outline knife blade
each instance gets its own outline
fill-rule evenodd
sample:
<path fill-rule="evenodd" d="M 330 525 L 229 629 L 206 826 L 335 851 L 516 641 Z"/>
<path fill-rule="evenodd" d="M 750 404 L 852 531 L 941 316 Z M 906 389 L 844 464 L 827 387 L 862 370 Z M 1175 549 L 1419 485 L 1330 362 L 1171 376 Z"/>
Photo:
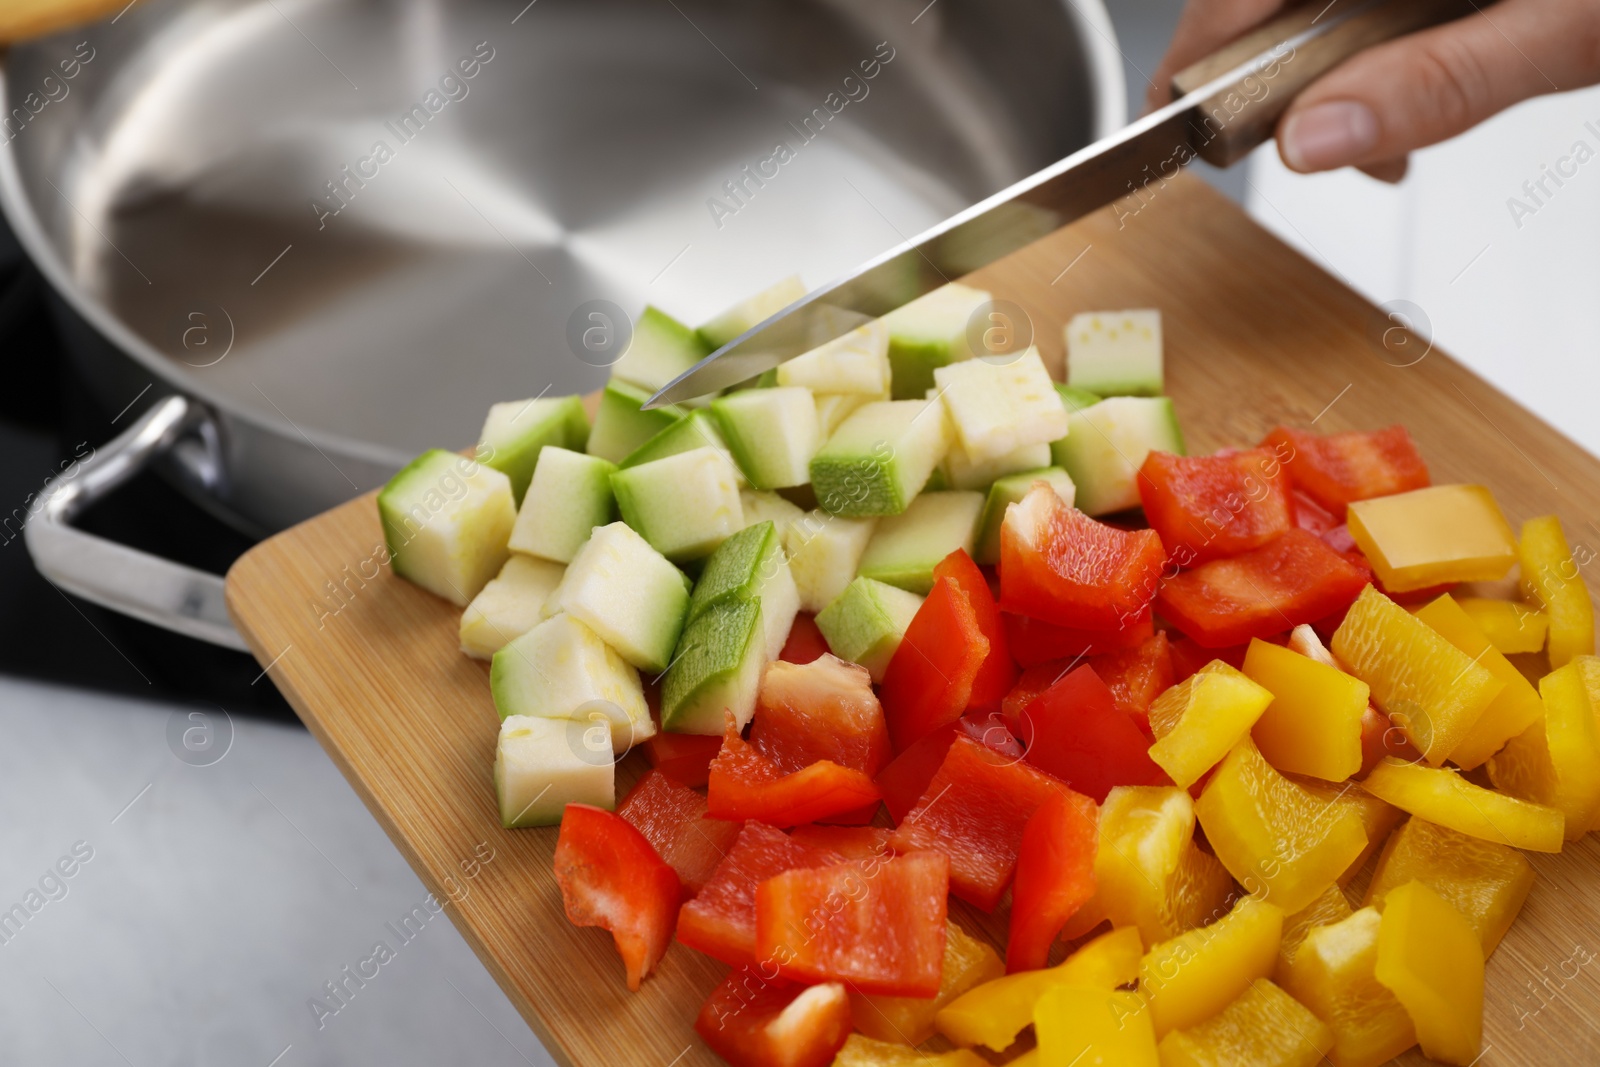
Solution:
<path fill-rule="evenodd" d="M 681 402 L 748 381 L 773 368 L 1115 201 L 1152 195 L 1194 158 L 1228 166 L 1266 140 L 1295 94 L 1338 63 L 1368 46 L 1475 11 L 1471 0 L 1336 0 L 1291 10 L 1174 77 L 1174 101 L 872 259 L 853 272 L 791 304 L 700 361 L 649 398 L 646 409 Z"/>

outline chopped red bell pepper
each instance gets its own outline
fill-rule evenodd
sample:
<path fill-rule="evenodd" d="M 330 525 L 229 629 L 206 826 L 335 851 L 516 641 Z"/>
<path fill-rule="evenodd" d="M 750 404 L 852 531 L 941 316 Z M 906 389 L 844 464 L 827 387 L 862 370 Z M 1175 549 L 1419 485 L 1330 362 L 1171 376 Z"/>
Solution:
<path fill-rule="evenodd" d="M 568 919 L 576 926 L 595 926 L 610 931 L 626 969 L 628 988 L 635 992 L 663 957 L 671 941 L 680 901 L 679 878 L 640 832 L 616 814 L 588 805 L 573 803 L 565 807 L 554 855 L 554 871 Z"/>
<path fill-rule="evenodd" d="M 1243 644 L 1214 649 L 1203 647 L 1189 637 L 1181 636 L 1169 641 L 1170 656 L 1172 663 L 1174 684 L 1184 681 L 1213 660 L 1220 660 L 1241 671 L 1249 645 Z"/>
<path fill-rule="evenodd" d="M 1027 762 L 1100 803 L 1112 787 L 1120 785 L 1154 785 L 1168 783 L 1167 775 L 1148 757 L 1149 740 L 1132 718 L 1117 708 L 1115 698 L 1093 668 L 1084 664 L 1066 674 L 1028 704 L 1022 712 L 1019 735 L 1025 749 Z"/>
<path fill-rule="evenodd" d="M 939 850 L 950 858 L 951 893 L 986 911 L 994 910 L 1012 876 L 1025 823 L 1044 800 L 1065 788 L 1061 782 L 1024 761 L 1012 760 L 967 737 L 957 737 L 915 808 L 903 819 L 889 843 L 901 854 L 923 849 Z"/>
<path fill-rule="evenodd" d="M 1022 759 L 1023 749 L 999 715 L 966 716 L 925 736 L 910 746 L 886 766 L 874 781 L 882 793 L 885 806 L 896 823 L 902 822 L 924 794 L 956 737 L 966 736 L 1012 760 Z"/>
<path fill-rule="evenodd" d="M 1405 427 L 1397 424 L 1377 431 L 1333 433 L 1325 436 L 1278 426 L 1262 443 L 1273 448 L 1286 464 L 1293 484 L 1342 521 L 1348 503 L 1425 487 L 1431 484 L 1427 468 Z"/>
<path fill-rule="evenodd" d="M 650 764 L 675 783 L 690 787 L 703 787 L 707 784 L 710 764 L 721 749 L 721 738 L 707 735 L 696 735 L 659 731 L 642 744 Z"/>
<path fill-rule="evenodd" d="M 1013 661 L 995 597 L 983 572 L 964 550 L 958 549 L 935 566 L 934 578 L 948 577 L 955 581 L 967 595 L 979 628 L 989 643 L 988 653 L 972 683 L 968 704 L 970 710 L 995 711 L 1010 688 L 1017 674 L 1017 666 Z"/>
<path fill-rule="evenodd" d="M 877 802 L 881 797 L 868 774 L 824 759 L 787 774 L 774 762 L 742 738 L 736 719 L 729 713 L 721 750 L 710 768 L 708 787 L 708 813 L 714 818 L 734 820 L 755 820 L 775 826 L 789 826 L 826 819 Z"/>
<path fill-rule="evenodd" d="M 857 860 L 884 856 L 891 853 L 888 842 L 892 833 L 890 829 L 873 826 L 851 826 L 803 824 L 790 831 L 791 838 L 813 848 L 828 849 L 848 859 Z"/>
<path fill-rule="evenodd" d="M 879 698 L 874 694 L 870 676 L 865 669 L 827 654 L 803 666 L 781 661 L 769 664 L 763 676 L 749 738 L 751 744 L 785 773 L 794 773 L 824 759 L 874 776 L 891 756 L 889 736 Z"/>
<path fill-rule="evenodd" d="M 1098 845 L 1098 806 L 1087 797 L 1069 790 L 1048 797 L 1029 820 L 1023 832 L 1015 872 L 1006 959 L 1008 973 L 1045 967 L 1050 950 L 1068 920 L 1095 894 L 1094 864 Z"/>
<path fill-rule="evenodd" d="M 1149 734 L 1148 710 L 1156 698 L 1175 682 L 1169 639 L 1164 631 L 1154 634 L 1135 648 L 1094 656 L 1087 661 L 1113 694 L 1118 709 L 1131 717 L 1144 733 Z"/>
<path fill-rule="evenodd" d="M 843 863 L 844 857 L 828 849 L 810 846 L 764 823 L 746 822 L 725 858 L 697 896 L 683 905 L 678 918 L 677 940 L 735 967 L 754 963 L 756 887 L 760 882 L 790 869 Z"/>
<path fill-rule="evenodd" d="M 1295 525 L 1311 533 L 1321 536 L 1342 523 L 1342 517 L 1336 516 L 1324 508 L 1301 490 L 1293 489 L 1291 495 Z"/>
<path fill-rule="evenodd" d="M 950 578 L 939 578 L 909 625 L 884 674 L 880 695 L 889 731 L 896 753 L 903 750 L 921 737 L 959 718 L 968 705 L 973 684 L 988 654 L 990 645 L 980 629 L 975 612 L 961 586 Z"/>
<path fill-rule="evenodd" d="M 803 982 L 843 981 L 854 992 L 870 995 L 931 998 L 939 992 L 945 947 L 950 861 L 941 851 L 920 851 L 896 857 L 877 857 L 828 867 L 790 870 L 759 884 L 756 894 L 757 923 L 756 958 L 773 961 L 780 977 Z"/>
<path fill-rule="evenodd" d="M 1294 523 L 1287 476 L 1272 449 L 1260 448 L 1210 456 L 1187 457 L 1156 451 L 1149 453 L 1138 474 L 1137 485 L 1145 516 L 1175 563 L 1184 567 L 1258 547 L 1285 533 Z"/>
<path fill-rule="evenodd" d="M 1294 529 L 1268 545 L 1231 558 L 1215 560 L 1165 580 L 1158 595 L 1158 609 L 1174 626 L 1206 648 L 1222 648 L 1281 633 L 1303 623 L 1312 623 L 1348 606 L 1369 582 L 1367 575 L 1306 530 Z"/>
<path fill-rule="evenodd" d="M 653 769 L 644 774 L 618 805 L 616 813 L 640 831 L 678 875 L 686 896 L 691 896 L 701 889 L 730 848 L 739 831 L 739 823 L 706 817 L 707 801 L 699 791 L 675 784 L 659 770 Z"/>
<path fill-rule="evenodd" d="M 1023 712 L 1030 703 L 1078 665 L 1086 661 L 1084 656 L 1070 659 L 1053 659 L 1025 668 L 1011 691 L 1002 703 L 1001 720 L 1012 735 L 1020 736 L 1023 726 Z"/>
<path fill-rule="evenodd" d="M 851 999 L 843 985 L 834 983 L 807 987 L 781 980 L 766 980 L 756 974 L 735 970 L 714 990 L 699 1012 L 694 1028 L 707 1044 L 732 1067 L 829 1067 L 852 1031 Z"/>
<path fill-rule="evenodd" d="M 1098 522 L 1065 503 L 1048 486 L 1038 485 L 1019 503 L 1009 506 L 1001 530 L 1001 609 L 1071 629 L 1113 631 L 1148 607 L 1168 558 L 1159 535 L 1153 530 L 1126 531 Z"/>
<path fill-rule="evenodd" d="M 815 621 L 814 615 L 807 613 L 800 613 L 796 616 L 779 658 L 787 662 L 806 664 L 829 652 L 827 643 Z"/>
<path fill-rule="evenodd" d="M 1136 614 L 1124 620 L 1114 628 L 1102 630 L 1081 630 L 1058 626 L 1025 616 L 1003 613 L 1002 617 L 1014 659 L 1023 669 L 1059 659 L 1073 659 L 1137 647 L 1154 634 L 1152 609 L 1147 605 Z"/>

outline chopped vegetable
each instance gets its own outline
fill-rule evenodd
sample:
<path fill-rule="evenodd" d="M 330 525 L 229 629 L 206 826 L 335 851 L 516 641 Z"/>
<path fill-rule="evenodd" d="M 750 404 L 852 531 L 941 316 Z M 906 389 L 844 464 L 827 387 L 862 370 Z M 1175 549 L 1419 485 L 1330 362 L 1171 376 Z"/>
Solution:
<path fill-rule="evenodd" d="M 763 676 L 748 742 L 786 773 L 796 772 L 824 759 L 874 777 L 892 755 L 882 709 L 865 669 L 826 654 L 803 666 L 781 661 L 769 664 Z"/>
<path fill-rule="evenodd" d="M 874 534 L 859 562 L 859 574 L 922 595 L 927 595 L 932 587 L 935 567 L 952 552 L 971 553 L 975 546 L 977 524 L 985 499 L 982 493 L 966 491 L 923 492 L 913 500 L 902 514 L 889 516 L 879 520 Z"/>
<path fill-rule="evenodd" d="M 962 451 L 974 461 L 982 462 L 1010 455 L 1030 445 L 1046 445 L 1068 435 L 1068 417 L 1036 347 L 994 363 L 987 359 L 969 360 L 934 369 L 934 378 Z M 1048 465 L 1048 458 L 1032 466 Z"/>
<path fill-rule="evenodd" d="M 1589 695 L 1581 669 L 1584 659 L 1578 658 L 1542 678 L 1539 689 L 1544 714 L 1488 760 L 1489 779 L 1501 793 L 1559 810 L 1564 817 L 1565 835 L 1569 841 L 1583 837 L 1600 813 L 1600 733 L 1597 729 L 1596 708 Z"/>
<path fill-rule="evenodd" d="M 634 452 L 657 435 L 684 418 L 689 413 L 684 407 L 673 405 L 646 411 L 642 406 L 654 392 L 613 378 L 602 392 L 593 425 L 586 446 L 587 453 L 620 465 Z"/>
<path fill-rule="evenodd" d="M 743 528 L 721 544 L 707 561 L 694 588 L 687 610 L 687 619 L 692 621 L 717 604 L 736 599 L 756 600 L 760 604 L 766 656 L 775 660 L 786 642 L 793 620 L 799 609 L 798 593 L 787 563 L 776 527 L 768 521 Z"/>
<path fill-rule="evenodd" d="M 1389 890 L 1379 927 L 1375 973 L 1378 982 L 1391 991 L 1412 1019 L 1423 1053 L 1431 1059 L 1463 1067 L 1469 1067 L 1480 1057 L 1484 987 L 1484 959 L 1478 934 L 1462 914 L 1418 880 Z"/>
<path fill-rule="evenodd" d="M 1483 840 L 1537 852 L 1560 852 L 1565 821 L 1560 810 L 1513 797 L 1471 783 L 1452 768 L 1429 768 L 1386 757 L 1360 784 L 1368 791 L 1408 813 Z"/>
<path fill-rule="evenodd" d="M 738 391 L 713 400 L 711 407 L 729 449 L 743 474 L 756 489 L 769 490 L 803 485 L 810 480 L 809 465 L 822 440 L 814 399 L 809 389 L 792 386 Z"/>
<path fill-rule="evenodd" d="M 1069 413 L 1067 436 L 1052 444 L 1052 462 L 1066 471 L 1076 487 L 1076 506 L 1089 515 L 1100 515 L 1140 506 L 1138 472 L 1151 451 L 1160 451 L 1181 455 L 1187 451 L 1171 400 L 1165 397 L 1114 397 Z"/>
<path fill-rule="evenodd" d="M 1514 848 L 1472 837 L 1414 816 L 1392 835 L 1382 854 L 1365 896 L 1365 904 L 1382 909 L 1389 891 L 1414 880 L 1426 885 L 1465 916 L 1481 936 L 1484 957 L 1490 955 L 1513 922 L 1533 886 L 1534 872 L 1530 863 Z"/>
<path fill-rule="evenodd" d="M 827 642 L 816 623 L 813 615 L 802 612 L 797 614 L 779 657 L 782 661 L 802 665 L 807 664 L 829 653 Z"/>
<path fill-rule="evenodd" d="M 1347 504 L 1429 486 L 1429 473 L 1405 427 L 1397 425 L 1376 431 L 1335 433 L 1323 436 L 1279 427 L 1270 433 L 1263 444 L 1273 448 L 1288 467 L 1294 486 L 1337 517 L 1343 518 Z"/>
<path fill-rule="evenodd" d="M 849 415 L 833 432 L 811 460 L 809 473 L 819 506 L 830 513 L 854 517 L 901 514 L 926 483 L 951 443 L 951 432 L 941 401 L 898 400 L 870 402 Z"/>
<path fill-rule="evenodd" d="M 491 405 L 480 434 L 477 455 L 485 465 L 505 473 L 510 480 L 514 499 L 519 507 L 523 505 L 525 495 L 546 447 L 583 450 L 590 433 L 589 421 L 579 396 L 565 396 L 504 402 Z"/>
<path fill-rule="evenodd" d="M 968 705 L 974 683 L 990 651 L 966 592 L 951 578 L 940 578 L 912 621 L 884 673 L 881 691 L 884 713 L 896 751 L 902 751 L 927 734 L 959 718 Z"/>
<path fill-rule="evenodd" d="M 1449 485 L 1426 488 L 1350 504 L 1347 517 L 1350 533 L 1386 590 L 1397 594 L 1458 582 L 1491 581 L 1503 578 L 1516 560 L 1517 544 L 1489 489 L 1475 485 Z"/>
<path fill-rule="evenodd" d="M 1149 723 L 1156 739 L 1148 754 L 1179 787 L 1188 788 L 1219 762 L 1240 739 L 1246 735 L 1273 699 L 1273 693 L 1222 661 L 1215 661 L 1166 692 L 1151 705 Z"/>
<path fill-rule="evenodd" d="M 849 519 L 814 510 L 792 519 L 782 527 L 784 546 L 798 591 L 802 610 L 814 614 L 821 612 L 841 596 L 857 574 L 861 560 L 880 520 L 873 518 Z"/>
<path fill-rule="evenodd" d="M 1046 990 L 1035 1005 L 1034 1016 L 1041 1067 L 1158 1067 L 1159 1061 L 1150 1010 L 1144 997 L 1138 992 L 1105 991 L 1094 987 L 1058 985 Z"/>
<path fill-rule="evenodd" d="M 1227 912 L 1234 890 L 1232 879 L 1216 857 L 1198 848 L 1194 840 L 1195 813 L 1189 792 L 1170 786 L 1122 786 L 1111 790 L 1101 807 L 1095 869 L 1097 910 L 1116 927 L 1137 927 L 1146 944 L 1154 944 L 1209 924 Z"/>
<path fill-rule="evenodd" d="M 891 817 L 897 824 L 903 822 L 927 790 L 929 784 L 939 769 L 956 737 L 965 736 L 993 750 L 1009 760 L 1021 760 L 1024 751 L 1002 720 L 996 716 L 980 717 L 965 716 L 924 736 L 896 756 L 875 779 Z"/>
<path fill-rule="evenodd" d="M 1154 637 L 1153 613 L 1148 605 L 1134 615 L 1123 620 L 1113 629 L 1078 629 L 1059 626 L 1021 615 L 1001 613 L 1012 656 L 1020 666 L 1029 667 L 1057 660 L 1078 660 L 1084 657 L 1095 658 L 1139 647 Z"/>
<path fill-rule="evenodd" d="M 1068 506 L 1072 505 L 1075 498 L 1075 488 L 1070 478 L 1062 468 L 1047 465 L 1037 469 L 1027 470 L 995 479 L 989 488 L 981 518 L 974 557 L 980 564 L 993 565 L 999 563 L 1001 552 L 1001 531 L 1007 509 L 1012 504 L 1021 502 L 1036 481 L 1045 481 Z"/>
<path fill-rule="evenodd" d="M 1334 1045 L 1333 1033 L 1314 1014 L 1266 978 L 1258 978 L 1220 1013 L 1192 1027 L 1168 1033 L 1159 1044 L 1162 1067 L 1235 1067 L 1244 1063 L 1256 1067 L 1317 1067 Z"/>
<path fill-rule="evenodd" d="M 703 558 L 744 525 L 735 468 L 724 452 L 708 446 L 619 470 L 611 476 L 611 483 L 623 520 L 670 561 L 681 562 Z"/>
<path fill-rule="evenodd" d="M 1004 973 L 1004 965 L 991 945 L 968 934 L 947 919 L 941 977 L 938 993 L 933 998 L 851 994 L 856 1028 L 863 1034 L 883 1042 L 896 1042 L 898 1048 L 917 1057 L 919 1065 L 926 1053 L 914 1051 L 908 1046 L 921 1044 L 934 1034 L 936 1017 L 942 1009 L 974 987 L 1001 977 Z M 952 1061 L 954 1065 L 969 1061 Z"/>
<path fill-rule="evenodd" d="M 1067 355 L 1067 380 L 1070 385 L 1103 396 L 1160 396 L 1163 386 L 1163 347 L 1161 313 L 1153 308 L 1080 313 L 1074 316 L 1063 329 Z"/>
<path fill-rule="evenodd" d="M 1342 920 L 1310 929 L 1296 953 L 1283 982 L 1285 990 L 1327 1024 L 1335 1037 L 1330 1058 L 1337 1067 L 1379 1067 L 1416 1043 L 1415 1029 L 1404 1007 L 1375 977 L 1381 917 L 1376 909 L 1367 906 Z"/>
<path fill-rule="evenodd" d="M 1593 654 L 1595 650 L 1593 606 L 1578 564 L 1557 517 L 1552 515 L 1529 520 L 1523 525 L 1518 549 L 1524 593 L 1544 608 L 1548 621 L 1548 649 L 1551 667 L 1561 668 L 1575 656 Z M 1594 557 L 1586 550 L 1585 563 Z"/>
<path fill-rule="evenodd" d="M 948 577 L 961 587 L 973 611 L 978 627 L 988 644 L 988 652 L 973 680 L 968 700 L 968 708 L 981 711 L 996 711 L 1017 678 L 1017 668 L 1011 657 L 1002 618 L 987 579 L 966 552 L 957 550 L 945 557 L 934 569 L 935 578 Z"/>
<path fill-rule="evenodd" d="M 889 358 L 892 371 L 893 396 L 898 399 L 923 397 L 934 384 L 934 373 L 937 368 L 968 359 L 973 355 L 968 336 L 970 321 L 992 298 L 988 292 L 953 283 L 941 287 L 885 315 L 882 320 L 889 329 Z"/>
<path fill-rule="evenodd" d="M 1475 625 L 1501 654 L 1536 653 L 1544 649 L 1549 619 L 1543 612 L 1516 602 L 1475 597 L 1457 598 L 1458 604 Z"/>
<path fill-rule="evenodd" d="M 687 896 L 697 893 L 709 879 L 738 835 L 738 823 L 708 818 L 706 798 L 695 790 L 675 783 L 659 770 L 651 770 L 644 775 L 617 806 L 616 813 L 643 834 L 661 858 L 676 872 Z"/>
<path fill-rule="evenodd" d="M 724 713 L 731 713 L 740 724 L 747 723 L 755 708 L 762 670 L 768 660 L 761 602 L 755 598 L 731 597 L 714 604 L 685 625 L 671 665 L 661 679 L 661 724 L 668 731 L 718 735 L 724 731 Z"/>
<path fill-rule="evenodd" d="M 1159 451 L 1150 452 L 1139 472 L 1138 490 L 1146 518 L 1174 559 L 1187 566 L 1261 547 L 1289 530 L 1294 524 L 1287 478 L 1274 451 L 1260 448 L 1246 451 L 1202 457 L 1185 457 Z"/>
<path fill-rule="evenodd" d="M 710 764 L 721 749 L 721 735 L 686 734 L 663 731 L 646 740 L 643 747 L 652 766 L 677 785 L 701 788 L 707 784 Z"/>
<path fill-rule="evenodd" d="M 617 468 L 607 460 L 552 445 L 541 451 L 509 538 L 510 549 L 562 563 L 570 563 L 595 528 L 610 524 L 618 513 L 609 477 Z"/>
<path fill-rule="evenodd" d="M 1042 968 L 1062 927 L 1095 892 L 1095 860 L 1098 837 L 1096 804 L 1088 798 L 1068 790 L 1049 796 L 1027 821 L 1018 850 L 1007 944 L 1007 970 L 1012 972 Z"/>
<path fill-rule="evenodd" d="M 890 390 L 889 330 L 882 320 L 874 320 L 821 346 L 785 362 L 777 368 L 777 383 L 779 387 L 803 386 L 818 394 L 854 395 L 875 399 L 888 399 Z"/>
<path fill-rule="evenodd" d="M 1339 922 L 1353 914 L 1353 909 L 1341 886 L 1336 883 L 1329 885 L 1319 896 L 1304 908 L 1285 916 L 1277 961 L 1272 977 L 1280 986 L 1285 984 L 1292 964 L 1299 948 L 1314 929 Z"/>
<path fill-rule="evenodd" d="M 511 481 L 503 473 L 473 459 L 442 450 L 431 450 L 419 456 L 395 475 L 378 493 L 377 503 L 389 559 L 395 574 L 458 606 L 465 607 L 501 569 L 509 554 L 507 542 L 516 517 Z"/>
<path fill-rule="evenodd" d="M 1357 678 L 1286 648 L 1255 639 L 1251 642 L 1245 658 L 1244 673 L 1271 693 L 1271 701 L 1251 730 L 1252 737 L 1265 759 L 1281 771 L 1306 775 L 1339 783 L 1359 773 L 1362 764 L 1361 723 L 1368 706 L 1369 687 Z"/>
<path fill-rule="evenodd" d="M 618 522 L 597 528 L 578 551 L 552 597 L 554 606 L 586 625 L 633 667 L 654 673 L 664 671 L 671 661 L 690 608 L 690 583 L 686 576 L 625 523 Z"/>
<path fill-rule="evenodd" d="M 723 347 L 791 304 L 805 297 L 807 290 L 799 275 L 791 275 L 756 294 L 731 306 L 700 326 L 696 331 L 710 350 Z"/>
<path fill-rule="evenodd" d="M 881 681 L 910 624 L 923 604 L 923 597 L 868 578 L 858 577 L 851 581 L 842 593 L 816 616 L 816 622 L 831 651 L 842 658 L 867 668 L 874 682 Z"/>
<path fill-rule="evenodd" d="M 780 980 L 770 981 L 737 971 L 727 976 L 704 1003 L 695 1022 L 695 1030 L 717 1054 L 734 1067 L 828 1067 L 849 1036 L 851 1023 L 850 1004 L 845 988 L 839 983 L 804 986 Z"/>
<path fill-rule="evenodd" d="M 1141 961 L 1139 987 L 1148 1004 L 1156 1035 L 1192 1027 L 1216 1014 L 1248 989 L 1252 982 L 1271 974 L 1277 958 L 1284 914 L 1281 909 L 1255 896 L 1246 896 L 1215 923 L 1152 946 Z"/>
<path fill-rule="evenodd" d="M 513 553 L 501 569 L 497 577 L 486 584 L 463 611 L 458 630 L 461 651 L 476 659 L 489 659 L 506 644 L 530 630 L 541 621 L 540 608 L 546 598 L 560 582 L 564 569 L 559 563 Z"/>
<path fill-rule="evenodd" d="M 1026 751 L 1026 761 L 1100 803 L 1115 785 L 1160 785 L 1167 777 L 1150 757 L 1148 740 L 1131 718 L 1117 708 L 1114 697 L 1090 666 L 1074 668 L 1023 708 L 1018 733 Z"/>
<path fill-rule="evenodd" d="M 1503 687 L 1449 754 L 1450 761 L 1465 769 L 1471 769 L 1483 763 L 1516 735 L 1521 734 L 1543 716 L 1539 695 L 1518 669 L 1505 658 L 1449 595 L 1445 594 L 1415 612 L 1416 616 L 1503 683 Z"/>
<path fill-rule="evenodd" d="M 592 759 L 610 759 L 656 733 L 637 671 L 588 626 L 572 615 L 563 612 L 542 623 L 496 652 L 491 662 L 490 686 L 495 705 L 502 719 L 520 715 L 571 721 L 573 741 Z M 605 736 L 593 745 L 588 732 L 598 724 Z"/>
<path fill-rule="evenodd" d="M 709 812 L 713 817 L 734 820 L 755 820 L 779 827 L 817 821 L 850 812 L 881 799 L 868 774 L 824 759 L 789 774 L 741 737 L 736 719 L 729 713 L 721 752 L 711 764 L 708 783 Z"/>
<path fill-rule="evenodd" d="M 515 715 L 502 719 L 497 743 L 493 775 L 502 827 L 511 828 L 553 825 L 561 821 L 563 808 L 569 803 L 608 807 L 614 804 L 614 765 L 608 751 L 603 759 L 597 759 L 580 744 L 572 743 L 574 724 L 565 720 Z M 609 747 L 609 736 L 603 743 Z"/>

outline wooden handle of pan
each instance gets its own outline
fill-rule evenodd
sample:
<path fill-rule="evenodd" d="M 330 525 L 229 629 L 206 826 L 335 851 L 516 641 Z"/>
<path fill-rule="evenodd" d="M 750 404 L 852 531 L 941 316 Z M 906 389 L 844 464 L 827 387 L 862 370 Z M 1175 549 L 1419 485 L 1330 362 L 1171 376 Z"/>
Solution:
<path fill-rule="evenodd" d="M 1256 28 L 1219 51 L 1178 73 L 1171 82 L 1174 99 L 1198 90 L 1231 73 L 1237 75 L 1208 95 L 1199 107 L 1198 155 L 1217 166 L 1228 166 L 1270 138 L 1293 98 L 1320 76 L 1366 48 L 1473 13 L 1475 5 L 1468 0 L 1311 0 Z"/>
<path fill-rule="evenodd" d="M 76 25 L 116 15 L 130 5 L 130 0 L 3 0 L 0 4 L 0 44 L 9 44 L 44 35 Z"/>

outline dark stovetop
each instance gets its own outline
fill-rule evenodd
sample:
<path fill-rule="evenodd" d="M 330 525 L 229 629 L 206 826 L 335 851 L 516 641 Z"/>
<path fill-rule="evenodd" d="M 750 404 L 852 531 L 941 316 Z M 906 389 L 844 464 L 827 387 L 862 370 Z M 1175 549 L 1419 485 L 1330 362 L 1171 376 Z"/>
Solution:
<path fill-rule="evenodd" d="M 292 718 L 291 711 L 252 657 L 189 639 L 99 608 L 59 591 L 34 569 L 20 532 L 31 500 L 49 478 L 127 426 L 112 423 L 118 413 L 101 410 L 73 371 L 54 326 L 46 282 L 16 250 L 0 223 L 0 672 L 147 698 L 218 705 L 230 711 Z M 252 543 L 186 499 L 158 476 L 145 473 L 129 483 L 85 516 L 83 528 L 219 574 Z"/>

